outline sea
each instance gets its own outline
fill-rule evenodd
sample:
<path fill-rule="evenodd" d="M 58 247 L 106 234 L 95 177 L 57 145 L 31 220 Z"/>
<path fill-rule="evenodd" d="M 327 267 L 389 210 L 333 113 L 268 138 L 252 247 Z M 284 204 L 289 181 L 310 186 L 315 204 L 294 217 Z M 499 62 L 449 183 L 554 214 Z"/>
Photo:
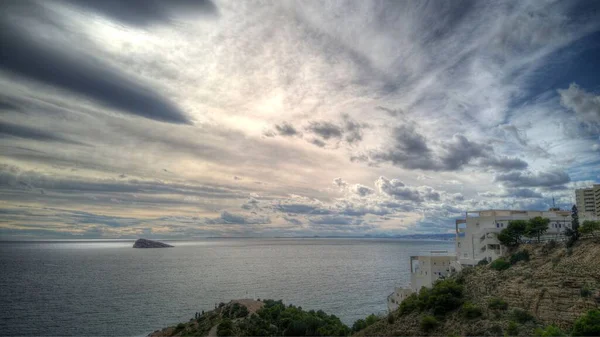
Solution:
<path fill-rule="evenodd" d="M 337 316 L 348 325 L 370 314 L 385 314 L 387 310 L 386 298 L 396 286 L 409 285 L 409 257 L 435 250 L 446 250 L 454 254 L 454 243 L 449 241 L 360 238 L 280 238 L 266 239 L 244 238 L 240 239 L 207 239 L 191 241 L 164 241 L 176 247 L 167 249 L 132 249 L 133 240 L 21 241 L 0 241 L 0 335 L 39 336 L 144 336 L 155 330 L 189 320 L 197 312 L 214 309 L 216 304 L 242 298 L 279 299 L 307 310 L 321 310 Z"/>

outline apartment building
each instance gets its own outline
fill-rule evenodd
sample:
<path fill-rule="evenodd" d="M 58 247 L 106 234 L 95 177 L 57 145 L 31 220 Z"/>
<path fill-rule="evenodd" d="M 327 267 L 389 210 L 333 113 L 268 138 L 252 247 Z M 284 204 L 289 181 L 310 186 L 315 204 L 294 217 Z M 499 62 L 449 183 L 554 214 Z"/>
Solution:
<path fill-rule="evenodd" d="M 516 220 L 528 220 L 535 217 L 541 217 L 550 219 L 548 231 L 543 236 L 544 239 L 559 238 L 566 228 L 570 228 L 571 224 L 571 212 L 558 210 L 544 211 L 510 210 L 483 210 L 479 211 L 465 212 L 465 219 L 459 219 L 455 221 L 456 236 L 456 246 L 457 258 L 461 265 L 466 266 L 471 266 L 476 265 L 481 259 L 486 259 L 490 262 L 502 256 L 505 252 L 506 248 L 501 245 L 497 238 L 497 234 L 508 226 L 509 221 Z"/>
<path fill-rule="evenodd" d="M 576 202 L 577 207 L 581 218 L 600 217 L 600 184 L 595 184 L 589 188 L 579 189 L 575 190 Z"/>

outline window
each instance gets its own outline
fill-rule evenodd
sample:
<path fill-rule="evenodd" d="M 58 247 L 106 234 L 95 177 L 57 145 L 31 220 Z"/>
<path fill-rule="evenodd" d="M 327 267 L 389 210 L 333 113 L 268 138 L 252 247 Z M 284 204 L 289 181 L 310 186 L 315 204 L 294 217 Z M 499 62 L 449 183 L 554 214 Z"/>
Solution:
<path fill-rule="evenodd" d="M 496 227 L 499 228 L 500 228 L 500 224 L 498 223 L 496 223 Z"/>

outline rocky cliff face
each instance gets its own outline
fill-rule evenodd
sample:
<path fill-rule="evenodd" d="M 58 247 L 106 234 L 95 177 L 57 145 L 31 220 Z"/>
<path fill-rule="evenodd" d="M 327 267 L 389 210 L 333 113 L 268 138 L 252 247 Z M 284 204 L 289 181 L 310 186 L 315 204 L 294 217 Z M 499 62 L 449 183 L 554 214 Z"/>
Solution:
<path fill-rule="evenodd" d="M 600 309 L 600 238 L 581 240 L 573 247 L 568 249 L 561 243 L 554 246 L 547 244 L 535 244 L 523 245 L 519 250 L 527 249 L 530 253 L 530 261 L 521 261 L 502 271 L 493 270 L 489 265 L 466 269 L 461 278 L 464 286 L 464 300 L 472 303 L 483 311 L 481 316 L 474 319 L 467 319 L 461 313 L 461 309 L 447 313 L 445 318 L 440 319 L 437 327 L 426 333 L 420 325 L 422 318 L 429 313 L 418 312 L 402 315 L 396 310 L 388 320 L 384 319 L 360 332 L 359 335 L 492 335 L 502 335 L 510 330 L 509 326 L 517 327 L 509 334 L 532 335 L 536 328 L 551 325 L 557 326 L 564 330 L 571 329 L 576 319 L 591 309 Z M 529 313 L 535 318 L 525 323 L 516 323 L 511 313 L 519 309 Z M 489 301 L 493 298 L 501 299 L 508 304 L 507 310 L 494 310 L 489 308 Z"/>
<path fill-rule="evenodd" d="M 133 248 L 164 248 L 173 247 L 173 246 L 168 244 L 156 241 L 141 238 L 141 239 L 136 240 L 136 241 L 133 246 Z"/>

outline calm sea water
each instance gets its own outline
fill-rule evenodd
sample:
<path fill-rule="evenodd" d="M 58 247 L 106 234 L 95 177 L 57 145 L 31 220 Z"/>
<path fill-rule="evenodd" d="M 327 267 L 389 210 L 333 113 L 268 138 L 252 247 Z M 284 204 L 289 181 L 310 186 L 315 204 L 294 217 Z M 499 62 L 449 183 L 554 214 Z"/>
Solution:
<path fill-rule="evenodd" d="M 412 241 L 391 239 L 208 239 L 201 241 L 166 241 L 177 247 L 169 249 L 132 249 L 132 241 L 25 242 L 0 242 L 0 335 L 71 336 L 138 336 L 192 318 L 197 311 L 213 309 L 216 303 L 238 298 L 271 298 L 301 306 L 305 309 L 320 309 L 340 317 L 347 325 L 372 313 L 386 312 L 386 297 L 396 285 L 409 284 L 409 256 L 433 250 L 454 250 L 453 242 L 433 241 Z"/>

